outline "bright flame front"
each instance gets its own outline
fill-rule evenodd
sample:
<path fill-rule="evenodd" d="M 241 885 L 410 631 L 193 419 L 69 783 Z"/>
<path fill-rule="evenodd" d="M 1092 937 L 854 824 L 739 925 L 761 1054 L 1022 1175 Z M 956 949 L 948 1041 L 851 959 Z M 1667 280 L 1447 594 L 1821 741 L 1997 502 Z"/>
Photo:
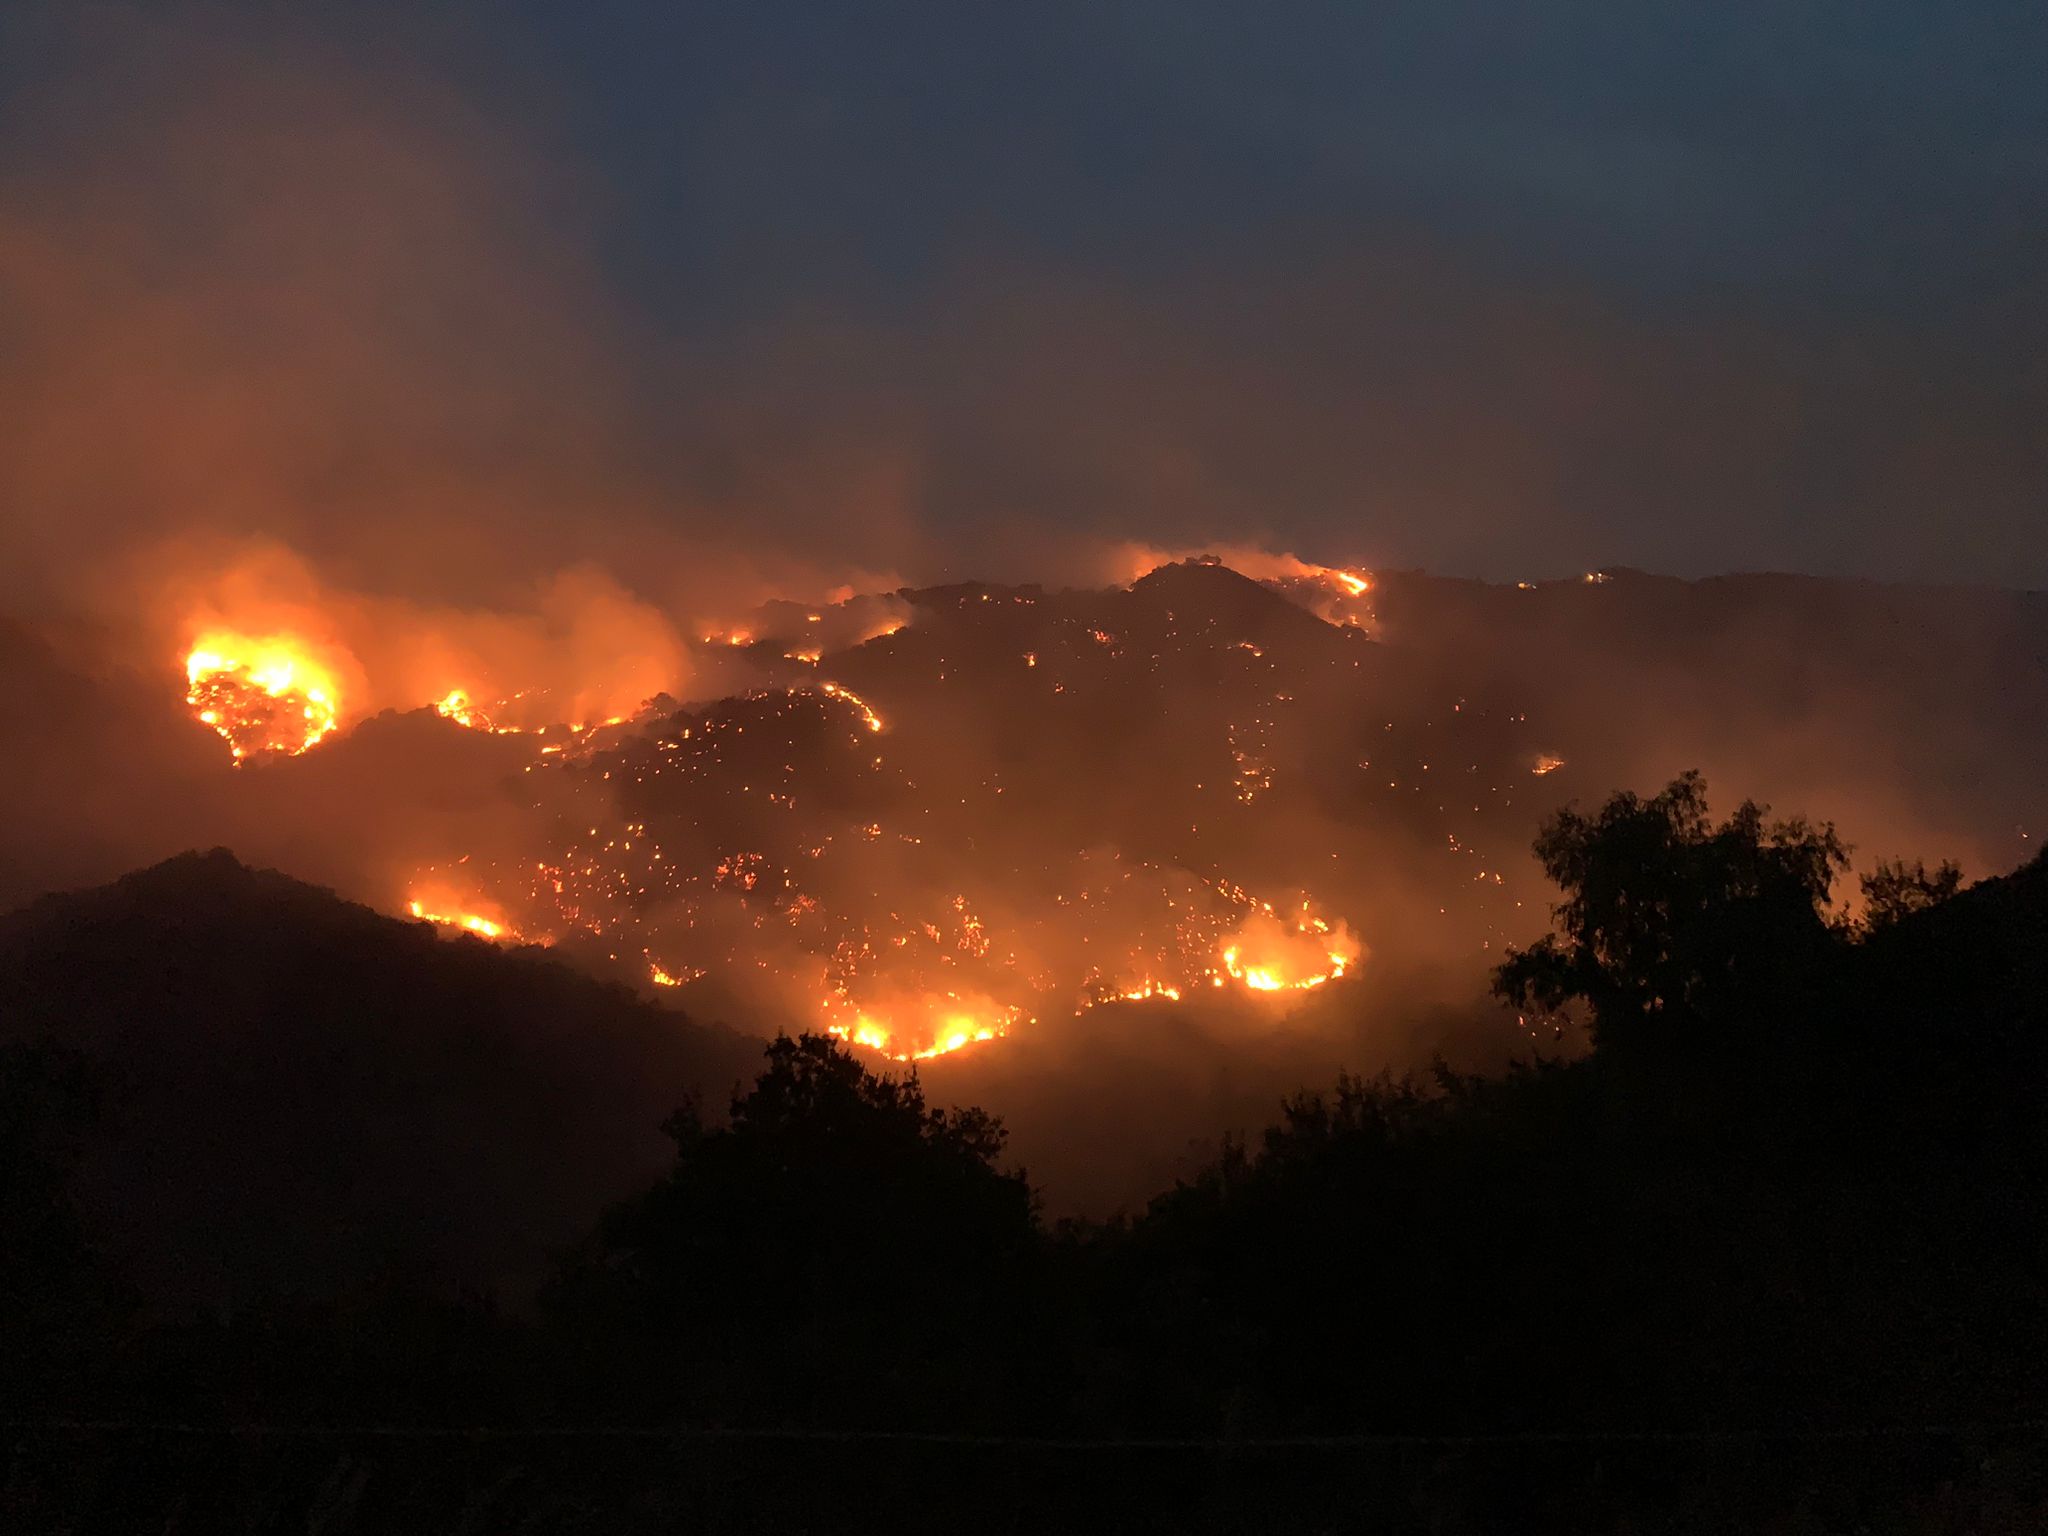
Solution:
<path fill-rule="evenodd" d="M 318 743 L 337 727 L 341 692 L 333 672 L 315 657 L 312 646 L 290 635 L 255 637 L 215 630 L 200 636 L 186 658 L 187 703 L 197 718 L 227 740 L 237 761 L 262 753 L 298 754 Z"/>

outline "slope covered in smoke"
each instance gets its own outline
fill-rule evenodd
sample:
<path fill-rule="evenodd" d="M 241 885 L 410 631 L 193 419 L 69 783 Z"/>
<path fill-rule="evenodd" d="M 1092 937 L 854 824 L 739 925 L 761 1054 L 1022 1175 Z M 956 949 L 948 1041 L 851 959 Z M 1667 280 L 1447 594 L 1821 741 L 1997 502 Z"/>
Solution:
<path fill-rule="evenodd" d="M 94 1240 L 151 1300 L 173 1307 L 348 1297 L 390 1280 L 520 1291 L 605 1202 L 663 1166 L 662 1119 L 689 1094 L 715 1103 L 755 1065 L 758 1046 L 606 987 L 532 951 L 506 950 L 390 918 L 218 851 L 179 857 L 98 889 L 46 898 L 0 921 L 0 1024 L 9 1043 L 46 1039 L 81 1057 L 98 1105 L 84 1136 L 76 1186 Z"/>
<path fill-rule="evenodd" d="M 1570 762 L 1558 784 L 1587 795 L 1613 784 L 1655 784 L 1682 766 L 1698 766 L 1717 786 L 1791 806 L 1825 808 L 1864 856 L 1956 856 L 1985 873 L 2005 870 L 2035 854 L 2048 821 L 2048 796 L 2035 766 L 2048 742 L 2048 593 L 1882 584 L 1779 574 L 1735 575 L 1692 581 L 1615 569 L 1574 581 L 1505 586 L 1399 572 L 1382 575 L 1376 596 L 1387 632 L 1413 660 L 1443 677 L 1479 678 L 1517 700 Z"/>

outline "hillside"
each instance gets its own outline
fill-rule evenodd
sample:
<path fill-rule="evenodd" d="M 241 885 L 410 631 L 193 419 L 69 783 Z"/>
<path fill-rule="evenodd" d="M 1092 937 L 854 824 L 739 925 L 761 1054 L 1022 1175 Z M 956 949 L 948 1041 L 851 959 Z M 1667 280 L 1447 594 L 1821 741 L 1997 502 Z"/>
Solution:
<path fill-rule="evenodd" d="M 539 951 L 502 948 L 386 916 L 219 852 L 181 856 L 98 889 L 46 898 L 0 922 L 0 1028 L 10 1042 L 47 1038 L 83 1056 L 98 1108 L 85 1130 L 75 1186 L 93 1239 L 153 1304 L 215 1307 L 277 1296 L 336 1297 L 389 1281 L 520 1292 L 606 1201 L 663 1165 L 662 1121 L 686 1095 L 700 1091 L 714 1108 L 753 1066 L 759 1047 L 566 969 Z"/>

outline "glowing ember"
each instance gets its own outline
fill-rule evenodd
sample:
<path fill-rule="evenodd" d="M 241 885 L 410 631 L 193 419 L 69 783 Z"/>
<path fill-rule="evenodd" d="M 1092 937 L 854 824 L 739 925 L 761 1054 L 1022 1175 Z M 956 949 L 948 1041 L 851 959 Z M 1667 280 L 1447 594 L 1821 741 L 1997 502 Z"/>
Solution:
<path fill-rule="evenodd" d="M 1147 979 L 1136 984 L 1097 990 L 1083 997 L 1077 1012 L 1108 1003 L 1127 1002 L 1139 1002 L 1152 1000 L 1179 1001 L 1183 994 L 1181 987 L 1170 983 Z"/>
<path fill-rule="evenodd" d="M 340 697 L 334 674 L 314 657 L 306 644 L 290 636 L 251 637 L 227 632 L 210 632 L 199 637 L 186 659 L 188 686 L 186 699 L 196 718 L 223 736 L 238 762 L 255 753 L 297 754 L 315 745 L 336 728 Z"/>

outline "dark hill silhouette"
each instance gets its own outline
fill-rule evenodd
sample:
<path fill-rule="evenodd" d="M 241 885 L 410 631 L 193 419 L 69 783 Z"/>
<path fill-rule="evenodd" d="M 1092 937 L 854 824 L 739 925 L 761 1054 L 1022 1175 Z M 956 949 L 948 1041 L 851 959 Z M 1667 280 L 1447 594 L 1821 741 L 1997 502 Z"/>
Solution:
<path fill-rule="evenodd" d="M 644 1183 L 666 1162 L 660 1122 L 681 1098 L 702 1091 L 713 1103 L 752 1069 L 759 1047 L 566 969 L 540 950 L 509 950 L 387 917 L 218 851 L 178 857 L 99 889 L 45 898 L 0 922 L 0 1030 L 13 1042 L 47 1037 L 83 1057 L 99 1099 L 77 1166 L 76 1194 L 91 1236 L 152 1302 L 164 1308 L 338 1296 L 395 1279 L 440 1290 L 525 1287 L 608 1200 Z"/>
<path fill-rule="evenodd" d="M 220 753 L 193 729 L 174 671 L 153 677 L 105 664 L 103 637 L 58 636 L 0 619 L 0 717 L 9 723 L 0 770 L 0 910 L 10 909 L 49 889 L 104 879 L 192 844 L 190 828 L 219 806 Z"/>

